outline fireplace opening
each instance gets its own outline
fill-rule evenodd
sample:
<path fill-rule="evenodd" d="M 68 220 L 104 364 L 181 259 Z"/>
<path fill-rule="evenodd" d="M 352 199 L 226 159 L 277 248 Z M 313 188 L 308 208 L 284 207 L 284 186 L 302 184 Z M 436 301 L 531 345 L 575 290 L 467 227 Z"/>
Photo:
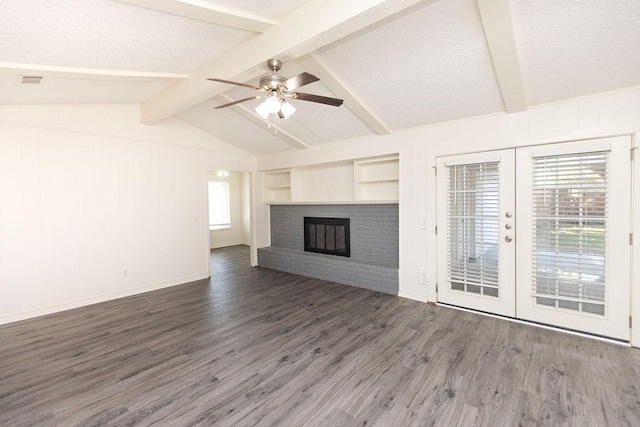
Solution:
<path fill-rule="evenodd" d="M 350 257 L 350 218 L 334 218 L 304 217 L 304 247 L 305 251 L 327 254 Z"/>

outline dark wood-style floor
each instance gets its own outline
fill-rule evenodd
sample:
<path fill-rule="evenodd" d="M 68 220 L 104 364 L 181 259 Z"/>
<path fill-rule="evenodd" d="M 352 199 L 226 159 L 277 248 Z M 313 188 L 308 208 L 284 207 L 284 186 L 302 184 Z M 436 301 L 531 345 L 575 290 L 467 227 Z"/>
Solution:
<path fill-rule="evenodd" d="M 212 279 L 86 307 L 0 327 L 0 426 L 52 425 L 223 425 L 246 426 L 262 425 L 383 426 L 434 425 L 448 426 L 587 425 L 595 426 L 640 425 L 640 350 L 420 303 L 375 292 L 248 266 L 248 250 L 245 246 L 212 251 Z"/>

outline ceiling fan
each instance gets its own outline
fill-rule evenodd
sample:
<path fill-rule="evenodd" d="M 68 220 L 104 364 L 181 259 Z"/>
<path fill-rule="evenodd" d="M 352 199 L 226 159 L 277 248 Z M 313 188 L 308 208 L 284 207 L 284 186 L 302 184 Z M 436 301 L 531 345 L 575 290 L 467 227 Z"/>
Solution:
<path fill-rule="evenodd" d="M 266 66 L 272 71 L 272 75 L 261 77 L 259 82 L 259 86 L 215 78 L 210 78 L 207 80 L 251 88 L 261 92 L 260 95 L 249 97 L 228 103 L 215 107 L 217 110 L 223 108 L 254 99 L 266 98 L 264 102 L 255 108 L 256 112 L 265 119 L 269 118 L 269 114 L 277 114 L 282 119 L 287 119 L 297 110 L 294 106 L 287 102 L 288 98 L 319 103 L 337 107 L 343 104 L 343 100 L 329 97 L 299 92 L 296 89 L 319 80 L 316 76 L 305 72 L 289 79 L 276 75 L 282 66 L 282 61 L 275 59 L 269 59 Z"/>

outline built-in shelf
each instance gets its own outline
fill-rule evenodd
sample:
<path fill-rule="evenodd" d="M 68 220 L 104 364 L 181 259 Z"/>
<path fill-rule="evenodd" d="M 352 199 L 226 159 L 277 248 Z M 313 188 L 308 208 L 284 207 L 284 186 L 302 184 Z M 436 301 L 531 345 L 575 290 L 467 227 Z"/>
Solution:
<path fill-rule="evenodd" d="M 362 204 L 398 203 L 399 197 L 399 155 L 394 155 L 385 156 L 332 163 L 265 172 L 265 201 L 269 204 Z"/>
<path fill-rule="evenodd" d="M 356 184 L 361 184 L 365 185 L 368 184 L 372 184 L 388 182 L 399 182 L 399 180 L 397 179 L 378 179 L 378 180 L 358 181 L 356 181 Z"/>
<path fill-rule="evenodd" d="M 270 172 L 265 174 L 265 199 L 269 201 L 286 201 L 291 199 L 290 179 L 290 172 L 288 169 L 283 171 L 278 171 Z"/>
<path fill-rule="evenodd" d="M 355 200 L 399 200 L 399 156 L 389 156 L 376 158 L 358 160 L 354 162 L 354 196 Z"/>

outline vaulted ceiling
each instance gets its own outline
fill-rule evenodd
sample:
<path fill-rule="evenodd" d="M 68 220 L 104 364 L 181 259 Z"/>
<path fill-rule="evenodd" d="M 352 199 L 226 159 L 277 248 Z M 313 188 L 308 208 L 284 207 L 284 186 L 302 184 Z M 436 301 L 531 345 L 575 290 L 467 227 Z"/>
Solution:
<path fill-rule="evenodd" d="M 392 133 L 400 129 L 506 111 L 512 114 L 536 105 L 640 84 L 640 0 L 296 0 L 5 0 L 0 3 L 0 104 L 105 104 L 140 103 L 142 122 L 149 124 L 174 116 L 256 155 L 292 149 L 310 149 L 320 144 L 369 135 Z M 321 79 L 303 88 L 305 92 L 341 98 L 346 102 L 338 108 L 292 99 L 297 111 L 290 119 L 264 121 L 253 109 L 262 101 L 253 100 L 217 111 L 214 106 L 254 95 L 252 89 L 208 81 L 209 76 L 257 85 L 259 77 L 269 73 L 264 63 L 271 57 L 283 60 L 281 75 L 291 77 L 305 71 Z M 40 84 L 21 84 L 22 75 L 44 76 Z"/>

